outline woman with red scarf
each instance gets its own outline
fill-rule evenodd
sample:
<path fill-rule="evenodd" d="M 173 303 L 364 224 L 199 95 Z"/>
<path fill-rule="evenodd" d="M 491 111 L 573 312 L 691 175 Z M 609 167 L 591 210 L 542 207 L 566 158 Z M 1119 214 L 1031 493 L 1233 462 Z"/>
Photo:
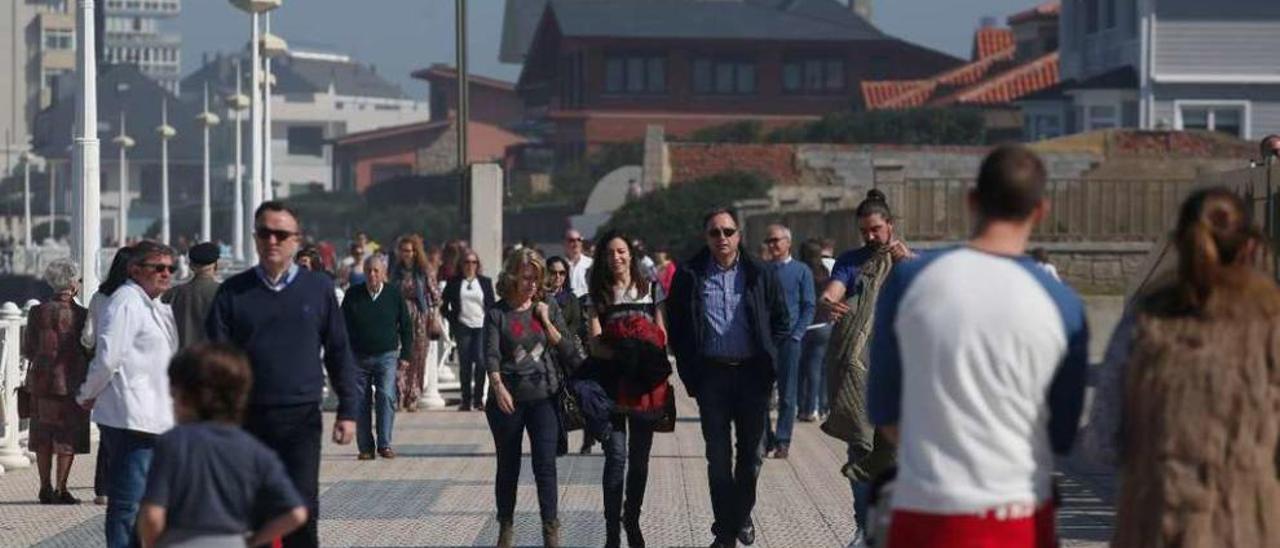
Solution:
<path fill-rule="evenodd" d="M 611 231 L 599 240 L 590 274 L 587 313 L 591 357 L 579 376 L 597 381 L 614 404 L 610 435 L 603 445 L 606 460 L 602 480 L 607 536 L 606 546 L 619 547 L 623 527 L 630 546 L 644 546 L 639 519 L 648 477 L 648 464 L 655 428 L 669 411 L 669 401 L 674 395 L 668 380 L 671 370 L 666 350 L 666 331 L 662 311 L 664 291 L 644 275 L 631 247 L 631 238 Z M 625 512 L 623 505 L 625 475 Z"/>

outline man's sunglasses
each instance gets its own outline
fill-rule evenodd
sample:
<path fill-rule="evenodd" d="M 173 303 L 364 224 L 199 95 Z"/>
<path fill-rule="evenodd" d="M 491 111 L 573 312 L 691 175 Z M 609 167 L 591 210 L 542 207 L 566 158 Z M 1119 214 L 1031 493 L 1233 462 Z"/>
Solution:
<path fill-rule="evenodd" d="M 168 273 L 173 274 L 177 272 L 177 267 L 171 264 L 153 263 L 142 263 L 137 266 L 149 269 L 153 272 L 157 274 L 168 271 Z"/>
<path fill-rule="evenodd" d="M 582 242 L 584 239 L 580 237 L 576 238 L 566 238 L 565 241 L 571 243 L 575 243 Z"/>
<path fill-rule="evenodd" d="M 283 230 L 279 230 L 262 227 L 257 227 L 254 233 L 255 237 L 261 240 L 267 240 L 274 239 L 278 241 L 284 241 L 298 234 L 299 233 Z"/>
<path fill-rule="evenodd" d="M 739 231 L 735 228 L 714 228 L 707 231 L 707 235 L 712 238 L 731 238 Z"/>
<path fill-rule="evenodd" d="M 768 245 L 773 245 L 778 243 L 784 240 L 784 238 L 778 237 L 771 237 L 764 240 L 764 243 Z"/>

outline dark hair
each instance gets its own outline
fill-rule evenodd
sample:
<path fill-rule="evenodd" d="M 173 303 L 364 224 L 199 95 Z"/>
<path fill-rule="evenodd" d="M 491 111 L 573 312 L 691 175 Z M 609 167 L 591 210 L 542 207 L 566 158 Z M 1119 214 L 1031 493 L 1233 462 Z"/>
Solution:
<path fill-rule="evenodd" d="M 325 271 L 327 270 L 317 247 L 310 245 L 306 245 L 297 254 L 295 258 L 295 263 L 299 259 L 305 257 L 309 259 L 312 266 L 311 270 L 318 272 Z"/>
<path fill-rule="evenodd" d="M 567 273 L 571 271 L 571 266 L 566 259 L 561 256 L 553 256 L 547 259 L 546 264 L 549 280 L 554 280 L 554 278 L 550 278 L 551 267 L 556 264 L 561 264 Z M 563 288 L 549 285 L 552 294 L 557 293 Z M 568 275 L 566 275 L 564 283 L 565 287 L 569 285 Z"/>
<path fill-rule="evenodd" d="M 171 389 L 175 397 L 179 397 L 194 412 L 196 420 L 240 423 L 246 407 L 253 380 L 247 356 L 234 346 L 220 343 L 199 343 L 182 351 L 171 360 L 168 370 Z"/>
<path fill-rule="evenodd" d="M 263 201 L 255 211 L 254 216 L 255 224 L 260 221 L 263 215 L 267 212 L 283 212 L 289 214 L 301 227 L 301 222 L 300 218 L 294 209 L 290 208 L 285 202 L 277 200 Z"/>
<path fill-rule="evenodd" d="M 98 291 L 105 295 L 110 296 L 122 285 L 129 279 L 129 266 L 131 266 L 131 257 L 135 248 L 127 246 L 118 249 L 112 261 L 107 277 L 100 285 Z"/>
<path fill-rule="evenodd" d="M 978 213 L 983 219 L 995 220 L 1022 221 L 1029 217 L 1043 199 L 1047 176 L 1044 164 L 1030 149 L 1020 145 L 1001 145 L 988 155 L 981 164 L 975 191 Z"/>
<path fill-rule="evenodd" d="M 630 263 L 629 267 L 631 283 L 637 290 L 638 296 L 642 298 L 648 295 L 650 290 L 648 279 L 641 269 L 639 258 L 630 238 L 625 234 L 615 230 L 611 230 L 598 240 L 588 282 L 588 292 L 592 302 L 599 311 L 602 306 L 613 304 L 615 296 L 613 290 L 616 280 L 613 270 L 608 267 L 609 243 L 615 240 L 621 240 L 627 248 L 630 256 Z"/>
<path fill-rule="evenodd" d="M 176 258 L 176 252 L 173 248 L 155 241 L 148 240 L 144 240 L 134 245 L 128 261 L 128 266 L 131 267 L 144 263 L 149 258 L 159 255 L 163 255 L 172 258 Z"/>
<path fill-rule="evenodd" d="M 809 267 L 813 275 L 815 287 L 819 292 L 831 275 L 823 261 L 822 246 L 821 241 L 814 238 L 806 239 L 801 245 L 800 250 L 800 261 Z"/>
<path fill-rule="evenodd" d="M 1182 204 L 1173 238 L 1179 254 L 1177 292 L 1182 305 L 1193 311 L 1199 311 L 1207 301 L 1214 286 L 1220 282 L 1226 266 L 1231 265 L 1246 248 L 1249 242 L 1262 240 L 1263 236 L 1253 225 L 1252 213 L 1242 198 L 1226 187 L 1214 187 L 1193 192 Z"/>
<path fill-rule="evenodd" d="M 733 221 L 736 226 L 740 227 L 739 219 L 736 213 L 733 209 L 726 207 L 717 207 L 704 214 L 702 218 L 702 229 L 705 230 L 707 225 L 713 217 L 723 214 L 728 215 Z"/>
<path fill-rule="evenodd" d="M 893 223 L 893 219 L 891 211 L 887 203 L 887 198 L 883 191 L 873 188 L 868 190 L 864 199 L 856 208 L 855 214 L 858 219 L 862 219 L 874 215 L 879 215 L 887 222 Z"/>

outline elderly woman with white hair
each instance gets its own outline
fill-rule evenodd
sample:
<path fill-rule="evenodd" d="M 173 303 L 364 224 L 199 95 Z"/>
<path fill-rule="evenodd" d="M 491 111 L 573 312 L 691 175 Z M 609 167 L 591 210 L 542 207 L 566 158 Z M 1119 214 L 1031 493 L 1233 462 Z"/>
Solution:
<path fill-rule="evenodd" d="M 75 402 L 76 391 L 85 378 L 88 365 L 87 355 L 78 342 L 89 312 L 74 300 L 80 288 L 80 270 L 77 264 L 67 259 L 50 263 L 45 272 L 45 280 L 55 291 L 50 300 L 33 308 L 30 312 L 22 348 L 30 364 L 24 384 L 31 395 L 31 422 L 29 447 L 36 453 L 41 486 L 38 497 L 41 504 L 79 504 L 78 500 L 67 491 L 67 480 L 76 454 L 86 454 L 90 451 L 89 414 Z M 51 469 L 55 454 L 57 458 L 56 489 L 51 478 Z"/>

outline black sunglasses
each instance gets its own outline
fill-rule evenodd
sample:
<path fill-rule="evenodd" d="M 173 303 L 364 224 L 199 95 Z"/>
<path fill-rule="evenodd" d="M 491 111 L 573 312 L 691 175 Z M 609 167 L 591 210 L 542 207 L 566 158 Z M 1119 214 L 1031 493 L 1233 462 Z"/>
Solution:
<path fill-rule="evenodd" d="M 299 233 L 283 230 L 279 230 L 262 227 L 257 227 L 254 233 L 255 237 L 262 240 L 269 240 L 273 238 L 278 241 L 284 241 L 297 235 Z"/>
<path fill-rule="evenodd" d="M 772 245 L 780 242 L 784 240 L 784 238 L 778 237 L 771 237 L 764 240 L 764 243 L 768 245 Z"/>
<path fill-rule="evenodd" d="M 580 237 L 576 238 L 566 238 L 565 241 L 568 242 L 572 243 L 576 242 L 580 242 L 584 241 L 584 239 Z"/>
<path fill-rule="evenodd" d="M 707 231 L 707 235 L 712 238 L 731 238 L 739 231 L 735 228 L 714 228 Z"/>
<path fill-rule="evenodd" d="M 141 263 L 137 266 L 147 268 L 158 274 L 166 271 L 171 274 L 176 273 L 177 267 L 171 264 L 151 263 Z"/>

